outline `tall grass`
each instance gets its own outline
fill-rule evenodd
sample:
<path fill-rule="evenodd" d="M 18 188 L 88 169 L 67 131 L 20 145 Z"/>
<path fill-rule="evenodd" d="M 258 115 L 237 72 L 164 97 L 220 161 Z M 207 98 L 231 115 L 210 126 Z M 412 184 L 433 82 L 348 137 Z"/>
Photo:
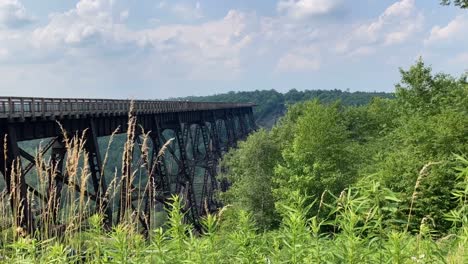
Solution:
<path fill-rule="evenodd" d="M 179 197 L 175 197 L 168 212 L 169 216 L 166 226 L 152 229 L 148 241 L 135 229 L 135 225 L 125 222 L 115 225 L 110 232 L 103 229 L 103 215 L 96 214 L 82 221 L 80 231 L 70 232 L 67 240 L 52 238 L 44 240 L 30 237 L 18 237 L 8 241 L 2 240 L 1 253 L 1 261 L 7 263 L 56 263 L 75 262 L 104 263 L 466 263 L 467 231 L 466 214 L 461 214 L 460 210 L 466 210 L 466 200 L 451 215 L 454 222 L 453 233 L 441 239 L 436 240 L 432 238 L 430 221 L 422 221 L 418 233 L 410 233 L 401 228 L 394 228 L 390 223 L 382 223 L 386 217 L 384 211 L 372 197 L 371 190 L 376 182 L 368 186 L 349 188 L 333 203 L 325 205 L 335 209 L 327 219 L 307 218 L 310 205 L 305 204 L 306 199 L 298 194 L 294 194 L 294 203 L 282 206 L 283 222 L 278 230 L 263 233 L 257 231 L 250 215 L 239 209 L 229 207 L 216 214 L 206 216 L 202 222 L 204 229 L 202 234 L 195 233 L 190 225 L 184 222 L 183 205 Z M 321 227 L 333 227 L 334 232 L 321 232 Z M 466 187 L 453 192 L 466 196 Z"/>

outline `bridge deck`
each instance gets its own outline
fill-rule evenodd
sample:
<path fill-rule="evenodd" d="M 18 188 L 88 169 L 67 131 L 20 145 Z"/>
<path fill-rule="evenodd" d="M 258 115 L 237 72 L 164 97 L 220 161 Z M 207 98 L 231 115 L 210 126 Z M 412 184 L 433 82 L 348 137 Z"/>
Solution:
<path fill-rule="evenodd" d="M 130 108 L 131 100 L 92 99 L 55 98 L 11 97 L 0 97 L 0 119 L 18 119 L 33 118 L 55 118 L 67 116 L 78 116 L 87 115 L 91 116 L 114 115 L 127 115 Z M 194 111 L 241 108 L 252 107 L 254 103 L 237 103 L 205 102 L 174 101 L 142 100 L 134 100 L 134 110 L 135 114 L 150 114 Z"/>

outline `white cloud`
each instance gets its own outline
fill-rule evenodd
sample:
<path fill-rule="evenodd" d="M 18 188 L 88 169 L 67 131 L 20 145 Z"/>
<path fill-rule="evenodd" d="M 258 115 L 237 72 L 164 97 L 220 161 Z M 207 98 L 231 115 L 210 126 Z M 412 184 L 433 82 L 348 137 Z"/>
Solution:
<path fill-rule="evenodd" d="M 359 57 L 368 56 L 374 54 L 376 51 L 374 47 L 366 46 L 361 46 L 346 55 L 349 57 Z"/>
<path fill-rule="evenodd" d="M 65 49 L 69 47 L 92 47 L 103 48 L 104 45 L 110 50 L 123 47 L 133 41 L 131 33 L 124 24 L 120 22 L 122 14 L 118 14 L 116 18 L 113 17 L 113 0 L 81 0 L 76 4 L 75 8 L 65 12 L 51 14 L 49 23 L 42 27 L 36 28 L 33 32 L 33 36 L 34 43 L 38 48 L 47 49 Z M 125 10 L 123 14 L 125 17 Z"/>
<path fill-rule="evenodd" d="M 271 17 L 264 17 L 259 20 L 260 25 L 259 32 L 262 36 L 264 38 L 275 43 L 280 43 L 282 42 L 291 43 L 291 42 L 297 45 L 297 43 L 309 43 L 314 41 L 318 39 L 320 35 L 319 28 L 317 25 L 308 23 L 301 23 L 296 21 L 292 22 L 281 18 Z"/>
<path fill-rule="evenodd" d="M 336 45 L 336 51 L 339 53 L 359 53 L 362 47 L 373 46 L 381 46 L 379 47 L 394 45 L 402 43 L 406 41 L 416 33 L 421 30 L 424 22 L 424 17 L 422 13 L 418 11 L 415 5 L 415 0 L 401 0 L 389 6 L 376 20 L 368 23 L 357 25 L 345 39 Z"/>
<path fill-rule="evenodd" d="M 415 7 L 415 0 L 400 0 L 388 7 L 381 16 L 382 17 L 406 17 L 412 15 L 413 11 Z"/>
<path fill-rule="evenodd" d="M 179 3 L 175 4 L 171 9 L 172 13 L 176 15 L 178 17 L 185 20 L 194 20 L 198 19 L 203 18 L 203 14 L 201 8 L 200 2 L 196 2 L 195 6 L 191 6 L 187 4 Z"/>
<path fill-rule="evenodd" d="M 255 16 L 232 10 L 227 13 L 225 17 L 199 24 L 187 25 L 182 24 L 152 25 L 145 29 L 131 29 L 121 22 L 127 15 L 126 10 L 120 11 L 114 10 L 114 0 L 80 0 L 75 7 L 65 12 L 50 14 L 48 23 L 29 32 L 20 32 L 21 48 L 29 44 L 28 54 L 20 56 L 28 57 L 17 61 L 37 60 L 41 58 L 54 58 L 62 60 L 73 60 L 87 57 L 106 60 L 105 56 L 110 54 L 116 57 L 127 58 L 131 56 L 140 56 L 141 65 L 146 65 L 150 68 L 165 71 L 175 70 L 179 78 L 204 79 L 215 79 L 232 78 L 240 73 L 242 68 L 242 51 L 250 46 L 255 35 L 249 23 L 255 23 Z M 14 34 L 4 34 L 0 33 L 0 41 L 5 38 L 11 38 Z M 13 50 L 18 54 L 25 54 L 19 50 Z M 196 8 L 200 9 L 199 3 Z"/>
<path fill-rule="evenodd" d="M 403 26 L 399 27 L 394 30 L 387 33 L 384 37 L 384 45 L 393 45 L 402 43 L 409 39 L 413 34 L 421 30 L 422 28 L 424 18 L 422 14 L 417 14 L 413 19 L 409 19 L 405 21 L 408 23 L 405 28 L 405 26 Z"/>
<path fill-rule="evenodd" d="M 185 62 L 193 67 L 192 73 L 197 72 L 194 76 L 200 76 L 199 72 L 203 69 L 204 65 L 209 69 L 225 69 L 232 74 L 240 71 L 240 59 L 241 51 L 248 46 L 252 41 L 253 37 L 248 26 L 250 16 L 238 11 L 230 10 L 225 17 L 220 20 L 216 20 L 197 25 L 167 25 L 145 30 L 138 33 L 138 41 L 141 46 L 150 46 L 164 55 L 181 62 Z"/>
<path fill-rule="evenodd" d="M 338 10 L 342 7 L 343 1 L 341 0 L 280 0 L 277 5 L 277 11 L 288 16 L 289 17 L 295 19 L 302 19 L 316 16 L 320 16 L 327 15 L 334 12 Z"/>
<path fill-rule="evenodd" d="M 115 10 L 114 0 L 81 0 L 71 10 L 50 15 L 48 23 L 32 31 L 30 36 L 22 36 L 34 47 L 36 52 L 46 54 L 46 58 L 70 58 L 93 57 L 113 54 L 118 57 L 124 57 L 133 54 L 142 54 L 142 65 L 147 65 L 151 75 L 155 73 L 151 69 L 162 71 L 178 68 L 172 72 L 178 76 L 194 79 L 213 79 L 232 78 L 239 75 L 244 68 L 244 62 L 251 60 L 253 55 L 258 56 L 282 55 L 274 67 L 278 71 L 315 71 L 321 67 L 321 59 L 318 54 L 330 52 L 330 47 L 342 42 L 341 50 L 348 56 L 364 56 L 375 52 L 374 42 L 378 42 L 382 45 L 390 45 L 404 41 L 417 27 L 418 23 L 411 27 L 410 19 L 415 13 L 414 0 L 402 0 L 391 6 L 372 23 L 359 25 L 353 29 L 341 26 L 335 28 L 301 20 L 291 19 L 283 16 L 269 17 L 261 17 L 235 10 L 230 10 L 225 17 L 195 24 L 165 24 L 150 25 L 145 29 L 131 29 L 124 24 L 128 15 L 128 9 Z M 302 18 L 330 13 L 338 9 L 343 1 L 302 0 L 298 1 L 279 1 L 277 10 L 296 18 Z M 200 13 L 185 14 L 182 5 L 160 2 L 157 7 L 169 10 L 176 9 L 187 18 L 201 17 L 201 7 L 198 2 L 192 9 Z M 348 31 L 353 31 L 344 42 L 341 36 Z M 329 60 L 331 54 L 321 57 Z"/>
<path fill-rule="evenodd" d="M 200 2 L 197 1 L 194 5 L 191 5 L 187 3 L 181 3 L 181 2 L 170 4 L 169 3 L 165 1 L 161 1 L 155 6 L 159 9 L 163 9 L 177 18 L 187 21 L 196 20 L 200 19 L 204 17 L 201 6 Z"/>
<path fill-rule="evenodd" d="M 316 71 L 320 68 L 319 49 L 315 47 L 310 47 L 306 48 L 300 48 L 294 49 L 282 56 L 277 63 L 276 70 L 280 72 L 305 72 Z"/>
<path fill-rule="evenodd" d="M 0 27 L 7 28 L 17 28 L 25 25 L 30 23 L 34 21 L 33 17 L 29 15 L 26 11 L 24 6 L 17 0 L 0 0 Z"/>
<path fill-rule="evenodd" d="M 466 37 L 468 33 L 468 16 L 464 15 L 459 15 L 451 21 L 444 27 L 438 26 L 434 26 L 431 31 L 429 37 L 425 39 L 425 44 L 429 44 L 437 42 L 441 42 L 449 39 L 452 40 L 458 36 Z"/>

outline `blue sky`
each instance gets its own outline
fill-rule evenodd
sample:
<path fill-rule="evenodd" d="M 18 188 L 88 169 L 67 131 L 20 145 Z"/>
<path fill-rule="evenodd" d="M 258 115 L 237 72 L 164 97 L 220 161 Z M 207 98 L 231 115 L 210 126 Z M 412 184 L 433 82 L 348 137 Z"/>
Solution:
<path fill-rule="evenodd" d="M 408 68 L 420 55 L 437 72 L 442 71 L 458 76 L 468 70 L 468 10 L 439 6 L 439 0 L 260 0 L 221 1 L 217 0 L 183 1 L 173 0 L 82 0 L 78 1 L 62 0 L 0 0 L 0 96 L 32 96 L 129 98 L 148 99 L 190 95 L 203 95 L 238 90 L 273 89 L 284 91 L 291 89 L 348 89 L 352 91 L 392 91 L 399 78 L 399 67 Z"/>

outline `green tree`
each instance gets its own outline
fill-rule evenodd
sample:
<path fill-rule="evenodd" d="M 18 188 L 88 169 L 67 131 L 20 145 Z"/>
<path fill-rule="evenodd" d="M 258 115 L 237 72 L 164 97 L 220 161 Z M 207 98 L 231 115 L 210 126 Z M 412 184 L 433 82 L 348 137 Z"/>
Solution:
<path fill-rule="evenodd" d="M 280 158 L 280 151 L 278 145 L 268 132 L 263 129 L 248 137 L 245 142 L 241 142 L 238 149 L 230 152 L 224 159 L 224 164 L 228 169 L 227 177 L 233 185 L 230 188 L 223 196 L 224 201 L 237 206 L 251 213 L 254 219 L 259 226 L 263 228 L 269 228 L 277 225 L 278 217 L 274 209 L 274 199 L 272 195 L 272 188 L 274 172 L 274 168 Z"/>
<path fill-rule="evenodd" d="M 468 0 L 452 0 L 454 1 L 448 0 L 441 0 L 441 4 L 444 5 L 449 5 L 453 3 L 454 5 L 464 9 L 467 8 L 468 8 Z"/>
<path fill-rule="evenodd" d="M 275 181 L 277 186 L 275 193 L 279 200 L 288 201 L 291 192 L 295 191 L 318 198 L 326 188 L 334 193 L 338 193 L 355 180 L 357 169 L 357 158 L 353 153 L 357 144 L 350 139 L 350 133 L 347 129 L 343 112 L 339 104 L 329 105 L 323 105 L 316 100 L 304 103 L 304 115 L 298 118 L 293 141 L 281 152 L 285 163 L 279 164 L 276 168 L 276 174 Z"/>
<path fill-rule="evenodd" d="M 400 69 L 402 81 L 396 85 L 396 96 L 398 103 L 407 116 L 414 113 L 427 114 L 434 114 L 439 113 L 444 109 L 448 107 L 452 107 L 452 104 L 459 104 L 461 92 L 463 93 L 463 87 L 466 82 L 466 78 L 462 77 L 459 81 L 449 75 L 440 73 L 432 76 L 432 70 L 430 66 L 426 66 L 422 59 L 423 58 L 419 58 L 415 65 L 411 66 L 408 71 Z"/>
<path fill-rule="evenodd" d="M 450 200 L 450 191 L 456 184 L 455 172 L 451 169 L 454 165 L 453 153 L 466 153 L 468 149 L 468 87 L 465 78 L 456 79 L 446 74 L 432 74 L 431 68 L 420 59 L 408 70 L 401 70 L 402 80 L 396 87 L 396 109 L 400 114 L 395 120 L 396 127 L 383 138 L 382 152 L 372 169 L 380 174 L 385 185 L 395 191 L 403 193 L 409 203 L 415 207 L 411 209 L 415 215 L 412 222 L 414 227 L 417 228 L 422 218 L 427 217 L 433 219 L 439 231 L 446 231 L 450 226 L 443 218 L 444 214 L 453 209 Z M 421 170 L 428 164 L 433 164 L 424 170 Z"/>

